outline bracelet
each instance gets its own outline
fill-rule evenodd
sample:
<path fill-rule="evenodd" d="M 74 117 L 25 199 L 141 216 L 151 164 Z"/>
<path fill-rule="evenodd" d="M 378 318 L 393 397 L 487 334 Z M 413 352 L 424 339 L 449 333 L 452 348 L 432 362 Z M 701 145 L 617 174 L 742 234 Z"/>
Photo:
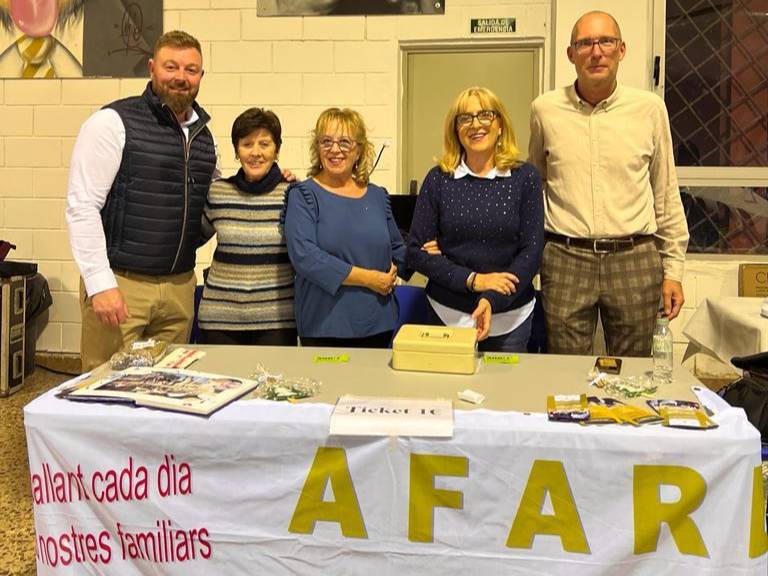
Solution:
<path fill-rule="evenodd" d="M 467 283 L 468 290 L 471 292 L 474 292 L 474 288 L 476 277 L 476 272 L 472 272 L 468 278 Z"/>

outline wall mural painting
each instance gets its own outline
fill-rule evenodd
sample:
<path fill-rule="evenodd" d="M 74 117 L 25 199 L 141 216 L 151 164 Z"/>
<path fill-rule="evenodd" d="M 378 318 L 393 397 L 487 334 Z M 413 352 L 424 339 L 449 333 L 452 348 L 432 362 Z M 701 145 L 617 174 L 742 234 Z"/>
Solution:
<path fill-rule="evenodd" d="M 445 9 L 445 0 L 258 0 L 257 8 L 259 16 L 314 16 L 337 15 L 375 15 L 398 14 L 443 14 Z"/>
<path fill-rule="evenodd" d="M 162 2 L 157 0 L 0 0 L 0 78 L 66 78 L 87 76 L 132 77 L 148 76 L 147 62 L 151 55 L 153 45 L 162 32 Z"/>

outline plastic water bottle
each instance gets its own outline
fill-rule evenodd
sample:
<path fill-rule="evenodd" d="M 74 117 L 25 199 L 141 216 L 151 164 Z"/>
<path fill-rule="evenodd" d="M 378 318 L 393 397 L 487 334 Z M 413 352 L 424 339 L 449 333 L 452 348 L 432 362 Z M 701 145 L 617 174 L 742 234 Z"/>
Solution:
<path fill-rule="evenodd" d="M 655 329 L 653 333 L 652 348 L 653 370 L 653 381 L 656 386 L 660 386 L 671 383 L 672 379 L 673 355 L 673 336 L 669 326 L 669 320 L 664 317 L 657 318 Z"/>

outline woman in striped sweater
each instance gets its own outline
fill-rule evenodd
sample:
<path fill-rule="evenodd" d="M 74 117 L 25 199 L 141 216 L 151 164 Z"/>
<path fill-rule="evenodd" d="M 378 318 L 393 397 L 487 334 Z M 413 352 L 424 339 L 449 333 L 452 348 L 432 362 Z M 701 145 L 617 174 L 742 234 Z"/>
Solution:
<path fill-rule="evenodd" d="M 280 120 L 272 111 L 250 108 L 237 117 L 232 128 L 232 142 L 241 167 L 235 175 L 211 184 L 203 216 L 203 232 L 208 237 L 217 234 L 217 246 L 205 284 L 198 314 L 203 342 L 211 344 L 266 345 L 296 345 L 297 335 L 294 317 L 294 272 L 289 259 L 280 219 L 287 185 L 276 162 L 282 141 Z"/>

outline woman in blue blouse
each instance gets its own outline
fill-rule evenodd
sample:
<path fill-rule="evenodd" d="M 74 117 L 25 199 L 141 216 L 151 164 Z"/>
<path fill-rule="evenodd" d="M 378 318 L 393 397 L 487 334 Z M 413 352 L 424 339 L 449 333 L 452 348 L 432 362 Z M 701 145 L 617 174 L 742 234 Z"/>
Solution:
<path fill-rule="evenodd" d="M 405 247 L 392 215 L 386 190 L 368 181 L 373 159 L 373 145 L 368 141 L 364 122 L 358 113 L 349 109 L 330 108 L 322 113 L 317 121 L 310 150 L 312 166 L 309 171 L 310 178 L 289 188 L 285 216 L 285 235 L 290 258 L 296 272 L 295 295 L 295 314 L 300 340 L 303 346 L 388 347 L 398 313 L 393 291 L 398 269 L 404 270 Z"/>
<path fill-rule="evenodd" d="M 408 240 L 408 264 L 429 278 L 427 290 L 431 323 L 453 326 L 476 326 L 481 350 L 506 351 L 525 351 L 531 331 L 533 310 L 535 302 L 532 280 L 539 269 L 543 247 L 543 202 L 540 178 L 534 167 L 518 160 L 519 153 L 509 117 L 502 103 L 494 93 L 485 88 L 473 87 L 460 93 L 450 108 L 444 126 L 443 155 L 438 165 L 427 174 L 420 191 Z"/>

